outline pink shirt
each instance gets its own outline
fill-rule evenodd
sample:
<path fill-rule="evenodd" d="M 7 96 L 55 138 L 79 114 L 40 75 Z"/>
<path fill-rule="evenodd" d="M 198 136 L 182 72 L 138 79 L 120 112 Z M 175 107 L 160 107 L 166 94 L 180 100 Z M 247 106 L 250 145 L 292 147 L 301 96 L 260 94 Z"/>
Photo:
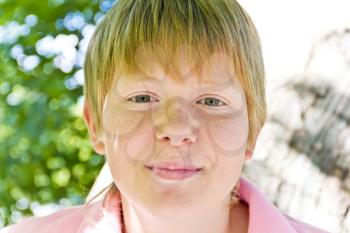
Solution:
<path fill-rule="evenodd" d="M 95 233 L 99 232 L 108 233 L 121 233 L 119 195 L 118 191 L 114 196 L 96 202 L 89 205 L 85 205 L 67 208 L 47 216 L 43 217 L 32 217 L 21 220 L 18 224 L 4 228 L 0 232 L 1 233 L 26 233 L 30 232 L 41 233 Z M 245 178 L 241 176 L 240 181 L 240 195 L 243 200 L 249 204 L 249 222 L 248 233 L 327 233 L 327 232 L 302 222 L 296 220 L 278 210 L 258 189 L 258 188 Z"/>

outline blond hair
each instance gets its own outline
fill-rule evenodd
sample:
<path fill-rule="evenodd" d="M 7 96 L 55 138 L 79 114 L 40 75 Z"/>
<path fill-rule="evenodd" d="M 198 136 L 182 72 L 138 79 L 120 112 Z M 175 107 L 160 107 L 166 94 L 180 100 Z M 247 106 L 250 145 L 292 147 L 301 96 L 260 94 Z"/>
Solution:
<path fill-rule="evenodd" d="M 159 45 L 163 48 L 167 57 L 171 57 L 175 48 L 183 44 L 189 44 L 195 48 L 201 61 L 210 56 L 213 52 L 224 51 L 232 58 L 236 74 L 245 94 L 248 113 L 249 128 L 247 146 L 254 146 L 256 137 L 266 118 L 265 85 L 265 73 L 259 36 L 251 19 L 241 6 L 234 0 L 185 0 L 181 1 L 165 0 L 119 0 L 116 4 L 105 16 L 96 29 L 88 46 L 84 68 L 85 74 L 85 80 L 84 91 L 86 99 L 92 111 L 92 118 L 95 124 L 97 134 L 101 135 L 103 130 L 102 123 L 102 112 L 104 100 L 115 77 L 115 72 L 129 72 L 133 70 L 138 70 L 134 58 L 137 46 L 147 43 Z M 154 49 L 157 56 L 162 56 Z"/>

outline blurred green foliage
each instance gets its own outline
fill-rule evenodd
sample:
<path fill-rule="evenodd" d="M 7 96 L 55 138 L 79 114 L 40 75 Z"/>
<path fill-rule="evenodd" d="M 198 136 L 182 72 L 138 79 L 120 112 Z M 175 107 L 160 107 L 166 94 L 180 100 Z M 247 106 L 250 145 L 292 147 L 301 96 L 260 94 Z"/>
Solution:
<path fill-rule="evenodd" d="M 114 1 L 76 0 L 44 0 L 40 1 L 32 0 L 0 0 L 0 165 L 0 227 L 15 222 L 19 215 L 33 215 L 31 203 L 58 203 L 63 198 L 67 198 L 72 205 L 82 203 L 103 163 L 103 157 L 94 153 L 89 142 L 87 132 L 81 114 L 81 108 L 83 91 L 82 84 L 82 62 L 89 35 L 98 21 L 111 6 Z"/>

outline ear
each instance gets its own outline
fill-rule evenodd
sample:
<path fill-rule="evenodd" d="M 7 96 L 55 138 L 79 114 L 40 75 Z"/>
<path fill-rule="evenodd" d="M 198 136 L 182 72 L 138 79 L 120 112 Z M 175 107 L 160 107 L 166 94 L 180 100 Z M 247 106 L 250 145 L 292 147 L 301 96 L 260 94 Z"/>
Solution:
<path fill-rule="evenodd" d="M 252 158 L 253 154 L 253 150 L 247 148 L 245 152 L 245 161 L 250 160 Z"/>
<path fill-rule="evenodd" d="M 254 150 L 255 148 L 256 142 L 261 130 L 261 128 L 259 128 L 256 135 L 254 140 L 253 145 L 251 145 L 246 148 L 245 155 L 245 161 L 252 159 Z"/>
<path fill-rule="evenodd" d="M 93 148 L 97 154 L 104 155 L 105 153 L 105 146 L 103 141 L 101 138 L 97 137 L 95 124 L 92 118 L 91 110 L 90 105 L 86 99 L 84 100 L 83 115 L 84 121 L 87 127 L 89 135 L 90 141 L 92 144 Z"/>

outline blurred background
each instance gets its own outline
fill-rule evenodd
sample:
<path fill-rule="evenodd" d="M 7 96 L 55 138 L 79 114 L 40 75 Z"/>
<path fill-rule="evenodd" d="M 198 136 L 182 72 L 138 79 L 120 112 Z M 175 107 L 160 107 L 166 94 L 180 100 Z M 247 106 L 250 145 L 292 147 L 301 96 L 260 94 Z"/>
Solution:
<path fill-rule="evenodd" d="M 244 174 L 263 190 L 273 203 L 287 214 L 329 231 L 342 233 L 350 232 L 350 79 L 350 2 L 346 0 L 290 0 L 280 1 L 239 0 L 242 5 L 252 17 L 260 34 L 265 59 L 267 78 L 268 120 L 259 138 L 253 159 L 245 165 Z M 114 0 L 41 0 L 0 0 L 0 219 L 0 228 L 18 221 L 25 216 L 44 216 L 65 207 L 84 203 L 94 181 L 105 160 L 92 151 L 81 114 L 84 77 L 82 66 L 87 45 L 96 25 L 115 2 Z"/>

